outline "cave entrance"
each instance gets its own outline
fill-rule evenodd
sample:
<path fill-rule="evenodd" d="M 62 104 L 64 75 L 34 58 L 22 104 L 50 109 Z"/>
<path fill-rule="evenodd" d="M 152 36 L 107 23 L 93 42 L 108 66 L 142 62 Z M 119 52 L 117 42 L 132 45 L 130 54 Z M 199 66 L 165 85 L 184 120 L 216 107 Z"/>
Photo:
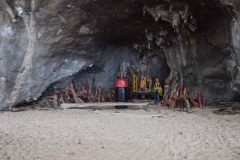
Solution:
<path fill-rule="evenodd" d="M 74 83 L 77 94 L 86 102 L 90 102 L 93 98 L 92 96 L 87 98 L 84 96 L 82 97 L 83 92 L 89 93 L 95 96 L 94 102 L 99 98 L 97 95 L 101 86 L 102 101 L 110 102 L 115 101 L 115 98 L 109 97 L 109 93 L 115 94 L 115 83 L 118 77 L 125 77 L 129 83 L 128 91 L 129 93 L 132 89 L 132 75 L 135 74 L 137 75 L 140 83 L 141 76 L 144 75 L 152 79 L 152 84 L 154 84 L 157 77 L 163 87 L 164 80 L 170 75 L 170 69 L 167 63 L 164 53 L 158 50 L 157 54 L 155 50 L 148 50 L 144 52 L 144 54 L 135 49 L 131 46 L 123 46 L 114 44 L 116 45 L 109 45 L 103 48 L 99 49 L 97 55 L 99 55 L 92 64 L 84 68 L 79 72 L 71 76 L 62 79 L 50 85 L 46 91 L 41 95 L 44 97 L 53 95 L 56 90 L 59 94 L 61 93 L 66 94 L 66 90 L 70 89 L 71 83 Z M 149 88 L 150 91 L 154 88 Z M 153 96 L 148 98 L 153 99 Z M 69 101 L 64 99 L 64 101 L 70 102 Z M 128 99 L 130 95 L 128 92 L 128 94 Z"/>
<path fill-rule="evenodd" d="M 132 75 L 135 72 L 140 80 L 141 75 L 149 75 L 153 80 L 153 85 L 156 78 L 158 78 L 163 87 L 163 83 L 170 73 L 170 69 L 168 65 L 164 50 L 164 46 L 165 40 L 163 39 L 168 33 L 173 34 L 174 30 L 168 21 L 160 19 L 156 22 L 151 14 L 144 12 L 149 12 L 146 7 L 147 5 L 152 6 L 159 4 L 153 0 L 149 1 L 114 1 L 114 0 L 107 3 L 104 1 L 98 1 L 82 4 L 80 13 L 84 15 L 84 19 L 74 26 L 75 32 L 71 34 L 73 38 L 71 42 L 66 45 L 66 52 L 77 55 L 84 52 L 86 59 L 91 61 L 80 70 L 67 78 L 65 77 L 49 86 L 46 92 L 43 92 L 43 96 L 52 94 L 53 90 L 64 90 L 70 86 L 72 79 L 77 87 L 88 81 L 88 83 L 95 83 L 94 85 L 104 87 L 103 92 L 109 88 L 113 88 L 116 80 L 120 73 L 121 67 L 125 67 L 124 75 L 128 80 L 131 87 Z M 55 52 L 59 47 L 57 45 L 52 47 L 52 51 Z M 168 3 L 163 2 L 164 8 L 170 7 Z M 166 38 L 171 40 L 171 37 Z M 65 45 L 66 42 L 61 42 Z M 72 5 L 68 4 L 68 5 L 73 6 L 77 4 Z"/>

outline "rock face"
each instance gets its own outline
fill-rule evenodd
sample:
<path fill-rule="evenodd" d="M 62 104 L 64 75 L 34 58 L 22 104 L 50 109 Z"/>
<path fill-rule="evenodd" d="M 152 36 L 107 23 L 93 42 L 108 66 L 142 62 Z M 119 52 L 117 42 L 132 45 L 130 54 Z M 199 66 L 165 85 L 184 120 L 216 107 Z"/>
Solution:
<path fill-rule="evenodd" d="M 76 79 L 93 78 L 93 74 L 101 79 L 106 87 L 113 85 L 114 75 L 118 75 L 118 68 L 123 62 L 140 73 L 148 73 L 155 77 L 160 77 L 161 82 L 175 71 L 182 75 L 184 84 L 188 85 L 190 94 L 195 96 L 198 91 L 202 91 L 205 96 L 206 102 L 210 103 L 214 102 L 235 100 L 239 99 L 240 85 L 240 0 L 209 0 L 199 1 L 187 0 L 183 1 L 175 0 L 162 1 L 152 0 L 128 0 L 124 1 L 108 0 L 50 0 L 1 0 L 0 5 L 0 109 L 11 107 L 29 98 L 37 98 L 51 85 L 60 87 L 61 82 L 69 80 L 69 75 Z"/>

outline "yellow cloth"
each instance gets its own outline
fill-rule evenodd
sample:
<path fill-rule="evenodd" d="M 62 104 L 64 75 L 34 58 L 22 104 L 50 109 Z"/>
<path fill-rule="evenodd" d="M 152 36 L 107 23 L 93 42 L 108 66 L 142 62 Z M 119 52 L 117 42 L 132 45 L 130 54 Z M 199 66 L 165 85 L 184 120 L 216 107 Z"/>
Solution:
<path fill-rule="evenodd" d="M 160 87 L 159 86 L 158 91 L 159 95 L 162 96 L 163 94 L 163 89 Z"/>

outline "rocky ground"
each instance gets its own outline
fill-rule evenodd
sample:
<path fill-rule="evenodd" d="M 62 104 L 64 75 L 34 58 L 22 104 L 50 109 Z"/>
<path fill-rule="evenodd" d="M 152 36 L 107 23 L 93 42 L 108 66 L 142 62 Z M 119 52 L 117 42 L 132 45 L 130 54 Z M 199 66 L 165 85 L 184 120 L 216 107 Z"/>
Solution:
<path fill-rule="evenodd" d="M 124 160 L 136 159 L 151 160 L 162 159 L 166 160 L 171 159 L 211 159 L 218 160 L 223 159 L 236 160 L 240 159 L 240 140 L 239 136 L 240 130 L 240 115 L 217 115 L 213 114 L 211 109 L 195 109 L 193 113 L 180 112 L 158 107 L 153 105 L 148 112 L 144 110 L 68 110 L 42 111 L 10 112 L 4 112 L 0 113 L 0 159 L 4 160 L 6 159 L 19 160 L 24 159 L 49 160 L 53 159 L 64 160 L 85 160 L 104 159 L 115 160 L 119 159 Z"/>

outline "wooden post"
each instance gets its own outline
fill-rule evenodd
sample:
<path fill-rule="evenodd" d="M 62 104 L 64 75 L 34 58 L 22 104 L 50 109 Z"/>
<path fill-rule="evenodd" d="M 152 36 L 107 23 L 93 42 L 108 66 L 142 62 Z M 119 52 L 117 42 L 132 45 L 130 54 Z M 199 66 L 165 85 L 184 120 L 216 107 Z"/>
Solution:
<path fill-rule="evenodd" d="M 105 102 L 104 94 L 101 94 L 101 102 Z"/>
<path fill-rule="evenodd" d="M 99 102 L 100 102 L 101 96 L 101 85 L 99 88 L 98 101 Z"/>
<path fill-rule="evenodd" d="M 195 101 L 193 98 L 194 97 L 191 97 L 189 98 L 191 103 L 195 108 L 199 107 L 199 106 Z"/>
<path fill-rule="evenodd" d="M 53 95 L 54 107 L 58 107 L 58 101 L 57 103 L 58 99 L 58 95 L 56 91 L 54 91 Z"/>
<path fill-rule="evenodd" d="M 89 91 L 88 91 L 89 93 L 88 97 L 91 102 L 92 96 L 92 85 L 89 85 Z"/>
<path fill-rule="evenodd" d="M 84 103 L 84 101 L 77 96 L 77 94 L 74 89 L 74 85 L 75 84 L 71 83 L 71 89 L 75 103 Z"/>
<path fill-rule="evenodd" d="M 63 109 L 78 108 L 82 108 L 93 107 L 97 108 L 98 107 L 103 109 L 105 108 L 119 106 L 137 106 L 139 109 L 148 107 L 149 103 L 136 103 L 128 102 L 130 103 L 126 102 L 118 102 L 114 103 L 110 102 L 103 102 L 101 103 L 80 103 L 82 104 L 76 103 L 65 103 L 61 104 L 61 106 Z"/>
<path fill-rule="evenodd" d="M 65 103 L 63 96 L 64 96 L 64 94 L 61 90 L 60 94 L 60 98 L 63 104 L 64 103 Z"/>

